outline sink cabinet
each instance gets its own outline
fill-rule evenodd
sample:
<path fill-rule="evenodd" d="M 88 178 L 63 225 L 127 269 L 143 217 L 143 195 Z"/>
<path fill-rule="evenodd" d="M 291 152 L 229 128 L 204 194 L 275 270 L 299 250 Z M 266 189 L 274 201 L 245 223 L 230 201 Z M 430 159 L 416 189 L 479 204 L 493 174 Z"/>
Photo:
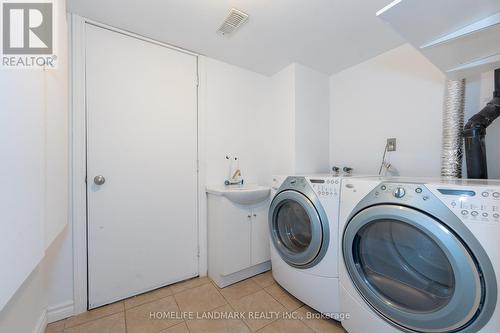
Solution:
<path fill-rule="evenodd" d="M 270 269 L 270 258 L 268 221 L 267 216 L 270 202 L 269 198 L 251 205 L 243 205 L 235 203 L 224 196 L 208 193 L 208 274 L 221 288 Z"/>

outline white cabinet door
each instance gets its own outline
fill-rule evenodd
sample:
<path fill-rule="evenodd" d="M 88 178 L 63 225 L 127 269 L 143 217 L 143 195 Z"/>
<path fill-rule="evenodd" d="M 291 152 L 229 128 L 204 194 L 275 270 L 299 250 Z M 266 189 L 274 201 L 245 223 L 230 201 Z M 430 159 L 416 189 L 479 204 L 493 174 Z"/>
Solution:
<path fill-rule="evenodd" d="M 88 240 L 88 259 L 89 307 L 93 308 L 178 281 L 198 275 L 197 180 L 197 57 L 105 29 L 86 25 L 87 148 Z M 94 183 L 94 176 L 105 176 L 105 181 L 101 186 Z"/>
<path fill-rule="evenodd" d="M 269 235 L 268 216 L 269 202 L 265 202 L 255 207 L 252 210 L 252 215 L 251 246 L 251 265 L 256 265 L 264 262 L 270 260 L 270 248 Z"/>
<path fill-rule="evenodd" d="M 252 216 L 250 211 L 244 208 L 237 206 L 226 200 L 227 206 L 225 211 L 223 236 L 224 242 L 224 252 L 223 275 L 231 274 L 251 266 L 251 232 Z"/>

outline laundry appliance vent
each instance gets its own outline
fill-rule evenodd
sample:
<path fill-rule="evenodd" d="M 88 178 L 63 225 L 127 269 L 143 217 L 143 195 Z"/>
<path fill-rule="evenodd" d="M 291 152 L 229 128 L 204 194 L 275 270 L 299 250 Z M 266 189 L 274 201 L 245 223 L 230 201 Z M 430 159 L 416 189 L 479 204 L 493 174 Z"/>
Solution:
<path fill-rule="evenodd" d="M 229 36 L 245 23 L 247 22 L 249 15 L 237 9 L 232 8 L 222 24 L 217 31 L 219 33 L 225 36 Z"/>

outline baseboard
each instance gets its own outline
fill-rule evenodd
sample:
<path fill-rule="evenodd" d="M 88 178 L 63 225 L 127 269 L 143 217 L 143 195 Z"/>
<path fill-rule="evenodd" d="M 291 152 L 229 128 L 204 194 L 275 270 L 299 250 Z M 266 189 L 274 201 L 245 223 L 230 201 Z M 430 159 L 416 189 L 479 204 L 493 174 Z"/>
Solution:
<path fill-rule="evenodd" d="M 225 276 L 218 275 L 214 276 L 210 276 L 213 281 L 221 288 L 228 286 L 243 280 L 259 274 L 271 270 L 271 262 L 267 261 L 262 263 Z"/>
<path fill-rule="evenodd" d="M 36 325 L 34 330 L 33 333 L 44 333 L 48 322 L 47 321 L 47 311 L 43 311 L 43 312 L 39 318 Z"/>
<path fill-rule="evenodd" d="M 64 319 L 74 315 L 74 305 L 73 301 L 69 301 L 55 306 L 48 307 L 47 312 L 47 322 L 50 323 Z"/>

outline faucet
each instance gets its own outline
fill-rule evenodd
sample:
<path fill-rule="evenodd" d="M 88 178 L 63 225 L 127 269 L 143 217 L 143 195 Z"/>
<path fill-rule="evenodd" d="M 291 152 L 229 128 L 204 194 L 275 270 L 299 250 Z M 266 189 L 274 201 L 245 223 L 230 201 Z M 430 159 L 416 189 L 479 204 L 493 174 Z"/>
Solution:
<path fill-rule="evenodd" d="M 345 176 L 351 176 L 353 171 L 354 170 L 350 167 L 343 167 L 343 171 Z"/>
<path fill-rule="evenodd" d="M 232 173 L 232 163 L 229 164 L 229 178 L 224 181 L 225 186 L 234 185 L 243 185 L 244 183 L 239 166 L 239 161 L 237 157 L 235 157 L 234 160 L 237 161 L 237 166 L 236 170 Z M 232 160 L 231 157 L 227 156 L 226 157 L 227 160 Z"/>

